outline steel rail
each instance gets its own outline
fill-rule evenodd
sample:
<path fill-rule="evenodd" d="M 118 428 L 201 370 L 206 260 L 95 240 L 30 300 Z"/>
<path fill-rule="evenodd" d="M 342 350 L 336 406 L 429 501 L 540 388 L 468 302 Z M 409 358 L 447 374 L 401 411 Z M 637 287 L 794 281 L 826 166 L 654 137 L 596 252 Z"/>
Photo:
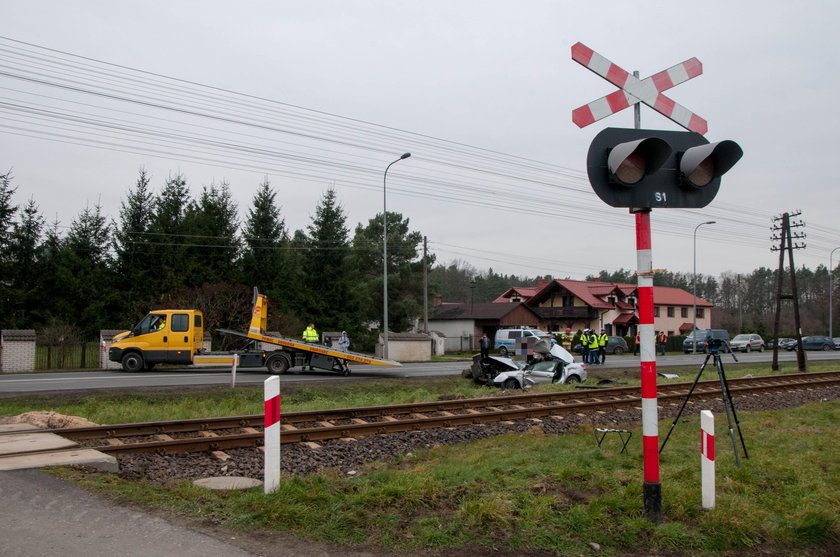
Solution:
<path fill-rule="evenodd" d="M 605 409 L 640 409 L 639 386 L 594 390 L 520 395 L 348 409 L 286 413 L 282 418 L 281 442 L 286 444 L 430 429 L 552 417 L 561 420 L 564 414 L 588 412 Z M 105 443 L 85 447 L 111 454 L 137 452 L 177 453 L 259 446 L 263 440 L 262 415 L 215 418 L 44 430 L 75 440 L 104 440 Z M 729 379 L 730 390 L 735 396 L 758 392 L 840 385 L 840 372 L 826 372 Z M 665 384 L 659 393 L 660 404 L 678 404 L 688 391 L 689 383 Z M 716 381 L 699 381 L 693 395 L 699 399 L 720 396 L 720 383 Z M 158 436 L 162 439 L 120 442 L 119 438 L 130 438 L 139 436 Z M 186 434 L 199 433 L 199 437 L 165 439 L 170 434 Z M 221 430 L 236 430 L 235 432 L 213 433 Z"/>
<path fill-rule="evenodd" d="M 301 421 L 308 427 L 298 427 L 286 422 L 282 425 L 281 442 L 285 444 L 322 441 L 340 438 L 357 437 L 447 427 L 454 427 L 550 417 L 561 419 L 563 415 L 607 409 L 640 409 L 641 396 L 616 395 L 606 391 L 587 392 L 584 397 L 581 392 L 571 392 L 576 396 L 557 399 L 539 395 L 525 395 L 485 398 L 485 405 L 464 404 L 459 409 L 446 404 L 446 409 L 437 408 L 437 403 L 424 404 L 425 413 L 407 411 L 419 405 L 402 405 L 382 407 L 391 410 L 374 416 L 368 415 L 373 421 L 337 413 L 327 420 Z M 212 435 L 206 437 L 108 445 L 94 448 L 107 453 L 136 452 L 172 452 L 214 450 L 262 445 L 263 432 Z M 730 390 L 734 396 L 770 391 L 781 391 L 793 388 L 810 388 L 840 384 L 840 373 L 830 373 L 818 377 L 816 373 L 794 376 L 764 377 L 745 381 L 730 382 Z M 659 394 L 661 404 L 678 404 L 686 394 L 688 384 L 675 384 Z M 699 399 L 720 396 L 720 384 L 716 381 L 699 383 L 693 395 Z M 446 402 L 474 403 L 477 399 Z M 311 418 L 319 413 L 305 413 Z M 336 424 L 336 420 L 348 422 Z"/>

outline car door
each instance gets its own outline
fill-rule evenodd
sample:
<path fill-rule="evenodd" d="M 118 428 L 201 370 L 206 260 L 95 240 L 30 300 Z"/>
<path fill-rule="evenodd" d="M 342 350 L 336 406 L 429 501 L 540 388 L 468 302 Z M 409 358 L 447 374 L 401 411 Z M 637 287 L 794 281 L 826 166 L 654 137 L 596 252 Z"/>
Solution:
<path fill-rule="evenodd" d="M 192 351 L 192 338 L 190 314 L 175 312 L 171 314 L 164 333 L 163 341 L 166 348 L 166 362 L 172 364 L 187 364 L 191 363 Z"/>
<path fill-rule="evenodd" d="M 534 363 L 528 373 L 530 377 L 530 382 L 535 383 L 551 383 L 554 375 L 556 365 L 556 361 L 539 361 Z"/>

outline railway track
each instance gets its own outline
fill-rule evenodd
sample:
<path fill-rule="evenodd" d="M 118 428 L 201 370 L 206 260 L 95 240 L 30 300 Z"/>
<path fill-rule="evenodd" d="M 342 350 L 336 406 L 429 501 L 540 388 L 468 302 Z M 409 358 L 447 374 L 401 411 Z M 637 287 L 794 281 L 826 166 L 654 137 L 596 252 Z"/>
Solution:
<path fill-rule="evenodd" d="M 386 406 L 284 413 L 281 419 L 281 442 L 285 444 L 313 442 L 342 438 L 357 438 L 390 433 L 446 427 L 453 428 L 462 426 L 532 419 L 561 419 L 568 415 L 593 415 L 600 412 L 616 411 L 641 412 L 640 389 L 637 385 L 544 393 L 454 400 Z M 263 414 L 254 415 L 44 430 L 108 454 L 145 453 L 169 454 L 261 446 L 263 441 Z M 803 389 L 812 389 L 840 385 L 840 372 L 823 372 L 762 377 L 729 379 L 729 387 L 734 399 L 767 393 Z M 677 406 L 682 403 L 692 383 L 675 383 L 658 385 L 658 399 L 660 407 Z M 721 397 L 720 382 L 716 379 L 698 382 L 692 396 L 692 401 Z"/>

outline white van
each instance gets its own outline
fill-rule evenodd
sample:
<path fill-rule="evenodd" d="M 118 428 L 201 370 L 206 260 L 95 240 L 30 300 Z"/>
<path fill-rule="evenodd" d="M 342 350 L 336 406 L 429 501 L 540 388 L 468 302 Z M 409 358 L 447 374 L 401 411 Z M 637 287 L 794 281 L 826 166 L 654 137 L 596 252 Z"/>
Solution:
<path fill-rule="evenodd" d="M 528 327 L 523 328 L 507 329 L 501 329 L 497 330 L 495 335 L 494 350 L 497 350 L 500 355 L 505 356 L 509 353 L 514 354 L 519 347 L 522 341 L 528 337 L 543 338 L 552 336 L 548 332 Z"/>

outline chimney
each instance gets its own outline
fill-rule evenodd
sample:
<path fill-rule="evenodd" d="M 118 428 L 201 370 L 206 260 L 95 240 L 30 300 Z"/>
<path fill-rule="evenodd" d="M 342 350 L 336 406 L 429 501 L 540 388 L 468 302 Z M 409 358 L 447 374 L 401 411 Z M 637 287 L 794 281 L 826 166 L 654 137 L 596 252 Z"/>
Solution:
<path fill-rule="evenodd" d="M 601 282 L 601 278 L 600 277 L 596 277 L 592 279 L 592 282 Z"/>
<path fill-rule="evenodd" d="M 541 290 L 541 289 L 545 287 L 549 282 L 547 279 L 537 279 L 537 289 Z"/>
<path fill-rule="evenodd" d="M 440 294 L 436 294 L 433 299 L 433 307 L 437 307 L 442 305 L 442 295 Z"/>

